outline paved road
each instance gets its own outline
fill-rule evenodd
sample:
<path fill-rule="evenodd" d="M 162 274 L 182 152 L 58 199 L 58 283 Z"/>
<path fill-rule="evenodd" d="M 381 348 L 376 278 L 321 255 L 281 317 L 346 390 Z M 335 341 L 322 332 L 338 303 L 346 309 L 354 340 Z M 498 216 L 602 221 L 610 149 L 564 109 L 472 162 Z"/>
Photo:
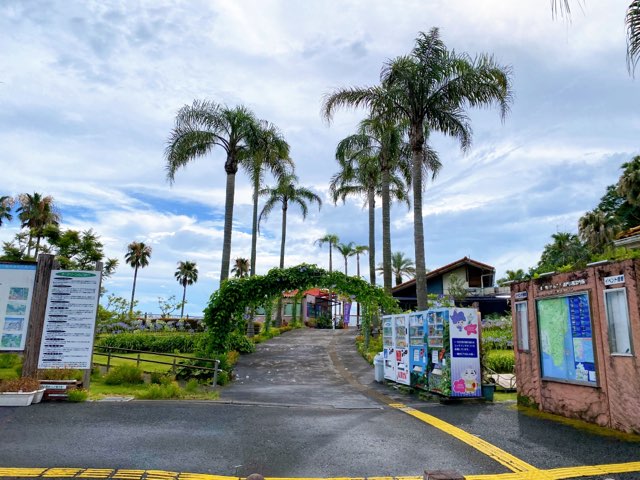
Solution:
<path fill-rule="evenodd" d="M 63 404 L 43 404 L 25 408 L 0 408 L 0 467 L 56 467 L 152 469 L 234 475 L 238 464 L 240 476 L 257 471 L 267 476 L 294 477 L 381 476 L 420 475 L 424 469 L 454 469 L 466 474 L 501 474 L 510 470 L 481 451 L 485 440 L 498 447 L 498 460 L 511 454 L 535 468 L 571 467 L 606 463 L 640 461 L 640 444 L 600 436 L 524 415 L 510 405 L 425 403 L 373 382 L 372 368 L 355 353 L 352 332 L 337 331 L 295 330 L 258 346 L 257 353 L 242 357 L 236 369 L 240 380 L 223 390 L 220 402 L 150 402 Z M 640 473 L 602 476 L 593 478 L 637 479 Z M 455 425 L 469 432 L 456 433 Z M 447 422 L 434 428 L 439 418 Z M 421 412 L 431 415 L 420 421 Z M 414 408 L 407 410 L 394 401 Z"/>

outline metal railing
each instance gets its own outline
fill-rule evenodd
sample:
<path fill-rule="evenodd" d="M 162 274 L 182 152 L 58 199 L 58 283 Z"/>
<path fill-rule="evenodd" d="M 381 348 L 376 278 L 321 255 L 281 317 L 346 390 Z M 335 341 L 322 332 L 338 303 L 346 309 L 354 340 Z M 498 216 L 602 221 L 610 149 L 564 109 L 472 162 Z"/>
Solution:
<path fill-rule="evenodd" d="M 128 360 L 136 362 L 136 367 L 139 367 L 141 362 L 158 364 L 171 366 L 172 373 L 175 375 L 177 367 L 195 370 L 213 371 L 213 387 L 217 386 L 217 380 L 220 360 L 196 357 L 174 354 L 160 353 L 115 347 L 101 346 L 96 346 L 93 353 L 95 355 L 107 356 L 107 362 L 106 368 L 107 373 L 111 367 L 111 359 L 116 358 Z M 177 359 L 193 360 L 213 363 L 213 368 L 186 364 L 177 362 Z M 143 358 L 141 358 L 141 354 L 151 354 L 155 356 L 168 357 L 174 360 L 171 362 L 165 362 Z M 114 354 L 114 350 L 117 353 L 137 353 L 136 357 L 125 356 Z M 95 350 L 98 349 L 107 350 L 106 354 Z"/>

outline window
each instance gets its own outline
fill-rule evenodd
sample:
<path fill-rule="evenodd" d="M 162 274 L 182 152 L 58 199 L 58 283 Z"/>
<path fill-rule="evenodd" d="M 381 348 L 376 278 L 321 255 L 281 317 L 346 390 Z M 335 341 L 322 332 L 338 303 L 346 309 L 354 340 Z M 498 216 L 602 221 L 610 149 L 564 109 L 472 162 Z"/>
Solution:
<path fill-rule="evenodd" d="M 529 351 L 529 333 L 528 322 L 527 301 L 515 303 L 516 320 L 517 338 L 517 348 L 521 351 Z"/>
<path fill-rule="evenodd" d="M 604 290 L 606 310 L 608 325 L 610 348 L 611 354 L 633 355 L 633 351 L 631 341 L 629 315 L 626 292 L 625 288 Z"/>

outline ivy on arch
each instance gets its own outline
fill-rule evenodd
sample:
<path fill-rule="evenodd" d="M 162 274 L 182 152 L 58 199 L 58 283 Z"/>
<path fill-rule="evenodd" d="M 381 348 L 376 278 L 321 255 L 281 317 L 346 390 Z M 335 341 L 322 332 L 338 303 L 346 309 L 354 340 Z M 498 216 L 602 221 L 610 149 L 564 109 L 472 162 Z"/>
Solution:
<path fill-rule="evenodd" d="M 398 311 L 397 301 L 381 288 L 373 285 L 359 278 L 347 276 L 340 272 L 329 272 L 315 265 L 303 264 L 297 266 L 283 269 L 273 268 L 266 275 L 235 279 L 228 279 L 222 283 L 220 289 L 213 293 L 204 312 L 204 320 L 209 332 L 209 349 L 214 352 L 223 352 L 229 336 L 237 326 L 238 322 L 247 307 L 256 307 L 262 305 L 266 300 L 280 296 L 284 292 L 297 289 L 304 290 L 314 287 L 329 289 L 334 292 L 352 297 L 364 307 L 365 316 L 380 310 L 390 313 Z"/>

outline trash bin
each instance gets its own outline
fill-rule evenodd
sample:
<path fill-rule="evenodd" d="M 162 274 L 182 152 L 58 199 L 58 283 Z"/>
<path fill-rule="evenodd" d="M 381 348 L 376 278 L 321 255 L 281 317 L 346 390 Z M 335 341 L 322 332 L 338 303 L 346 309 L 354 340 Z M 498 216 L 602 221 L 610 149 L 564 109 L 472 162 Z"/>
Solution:
<path fill-rule="evenodd" d="M 384 381 L 384 357 L 382 351 L 374 356 L 374 375 L 375 381 L 380 383 Z"/>

